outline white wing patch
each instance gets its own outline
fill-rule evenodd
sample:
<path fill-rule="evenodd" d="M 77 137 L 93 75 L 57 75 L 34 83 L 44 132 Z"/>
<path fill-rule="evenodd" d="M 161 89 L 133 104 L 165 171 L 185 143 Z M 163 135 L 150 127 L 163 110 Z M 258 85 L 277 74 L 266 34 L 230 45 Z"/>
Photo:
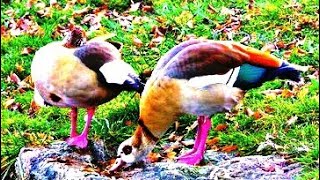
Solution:
<path fill-rule="evenodd" d="M 236 80 L 237 79 L 240 68 L 238 67 L 234 69 L 232 69 L 225 74 L 221 75 L 211 75 L 196 77 L 193 78 L 188 81 L 188 85 L 193 86 L 191 87 L 201 88 L 209 85 L 216 84 L 225 84 L 231 87 L 232 87 Z"/>
<path fill-rule="evenodd" d="M 133 79 L 128 76 L 129 74 L 136 75 L 136 74 L 133 68 L 127 63 L 121 60 L 116 60 L 103 64 L 105 65 L 101 66 L 99 70 L 103 75 L 108 83 L 113 83 L 121 85 L 127 80 L 130 80 Z"/>

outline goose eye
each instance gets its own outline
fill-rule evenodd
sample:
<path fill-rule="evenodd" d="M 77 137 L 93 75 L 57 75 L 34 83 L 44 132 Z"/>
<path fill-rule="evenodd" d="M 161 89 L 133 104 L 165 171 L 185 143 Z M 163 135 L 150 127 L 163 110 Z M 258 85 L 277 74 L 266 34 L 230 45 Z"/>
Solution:
<path fill-rule="evenodd" d="M 132 146 L 126 145 L 128 146 L 124 146 L 122 150 L 123 150 L 124 154 L 127 155 L 131 153 L 132 151 Z"/>

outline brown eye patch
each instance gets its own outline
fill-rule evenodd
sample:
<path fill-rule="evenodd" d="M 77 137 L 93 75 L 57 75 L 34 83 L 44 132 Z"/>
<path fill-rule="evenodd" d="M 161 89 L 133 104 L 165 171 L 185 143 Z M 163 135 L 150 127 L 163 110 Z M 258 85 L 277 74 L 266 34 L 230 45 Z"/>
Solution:
<path fill-rule="evenodd" d="M 124 154 L 127 155 L 131 153 L 132 151 L 132 146 L 127 145 L 125 146 L 124 146 L 122 150 L 123 150 Z"/>

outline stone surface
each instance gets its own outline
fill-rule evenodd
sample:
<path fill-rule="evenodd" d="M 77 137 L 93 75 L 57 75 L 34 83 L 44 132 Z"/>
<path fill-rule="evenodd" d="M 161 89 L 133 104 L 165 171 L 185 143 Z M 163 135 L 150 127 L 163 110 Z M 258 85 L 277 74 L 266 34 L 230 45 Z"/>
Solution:
<path fill-rule="evenodd" d="M 274 156 L 259 156 L 235 157 L 231 154 L 229 154 L 208 150 L 205 155 L 205 159 L 206 165 L 202 166 L 191 166 L 183 164 L 171 162 L 166 162 L 150 163 L 141 167 L 129 168 L 112 175 L 102 172 L 107 172 L 106 168 L 102 169 L 99 162 L 104 162 L 110 158 L 106 154 L 102 143 L 91 143 L 87 150 L 78 150 L 70 147 L 64 142 L 54 142 L 51 146 L 44 148 L 22 148 L 15 165 L 17 174 L 20 179 L 46 179 L 50 180 L 67 179 L 90 179 L 94 180 L 117 179 L 142 179 L 146 180 L 169 179 L 194 179 L 198 180 L 205 179 L 279 179 L 291 179 L 298 174 L 301 168 L 299 164 L 291 164 L 286 160 L 280 157 Z"/>
<path fill-rule="evenodd" d="M 101 161 L 106 161 L 106 155 L 104 152 L 103 145 L 95 142 L 95 143 L 89 145 L 91 146 L 90 150 L 77 150 L 70 147 L 63 141 L 59 141 L 54 143 L 50 146 L 46 148 L 23 148 L 21 149 L 15 165 L 17 175 L 19 179 L 46 179 L 50 180 L 55 179 L 88 179 L 88 177 L 101 179 L 109 179 L 106 177 L 104 177 L 95 172 L 91 172 L 85 171 L 85 169 L 96 168 L 95 163 Z"/>

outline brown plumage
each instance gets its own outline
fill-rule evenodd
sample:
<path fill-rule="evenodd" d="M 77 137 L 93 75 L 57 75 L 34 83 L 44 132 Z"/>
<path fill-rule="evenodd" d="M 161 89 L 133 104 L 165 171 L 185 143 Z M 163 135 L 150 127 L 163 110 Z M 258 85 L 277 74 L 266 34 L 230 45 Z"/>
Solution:
<path fill-rule="evenodd" d="M 31 75 L 35 85 L 35 93 L 34 98 L 37 103 L 71 108 L 71 128 L 70 137 L 67 141 L 69 145 L 73 145 L 84 149 L 88 143 L 87 138 L 91 121 L 97 106 L 109 101 L 117 96 L 121 92 L 125 90 L 141 92 L 144 86 L 131 66 L 122 60 L 120 52 L 113 44 L 103 41 L 97 41 L 97 39 L 93 39 L 82 45 L 80 37 L 82 33 L 77 29 L 71 32 L 71 37 L 67 37 L 67 43 L 63 42 L 52 42 L 41 48 L 36 52 L 31 67 Z M 77 121 L 77 116 L 78 108 L 86 108 L 88 113 L 85 127 L 82 134 L 78 135 L 76 131 Z"/>
<path fill-rule="evenodd" d="M 194 148 L 188 153 L 179 157 L 179 162 L 190 164 L 198 164 L 202 158 L 205 148 L 205 141 L 211 126 L 211 121 L 209 117 L 217 112 L 229 111 L 242 99 L 244 91 L 239 88 L 246 89 L 246 85 L 260 86 L 263 81 L 274 79 L 276 77 L 299 80 L 299 72 L 287 63 L 267 53 L 234 42 L 228 41 L 196 40 L 189 40 L 178 45 L 173 48 L 160 59 L 146 85 L 141 97 L 140 104 L 140 115 L 139 119 L 140 123 L 132 137 L 120 144 L 118 151 L 118 158 L 115 164 L 111 169 L 112 171 L 117 169 L 126 163 L 130 164 L 143 159 L 153 148 L 157 141 L 181 114 L 188 113 L 193 114 L 198 116 L 198 130 Z M 255 72 L 261 72 L 261 77 L 254 79 L 247 79 L 252 77 L 246 76 L 248 65 L 252 70 L 259 69 Z M 239 82 L 244 79 L 248 81 Z M 233 87 L 236 83 L 238 87 Z"/>

